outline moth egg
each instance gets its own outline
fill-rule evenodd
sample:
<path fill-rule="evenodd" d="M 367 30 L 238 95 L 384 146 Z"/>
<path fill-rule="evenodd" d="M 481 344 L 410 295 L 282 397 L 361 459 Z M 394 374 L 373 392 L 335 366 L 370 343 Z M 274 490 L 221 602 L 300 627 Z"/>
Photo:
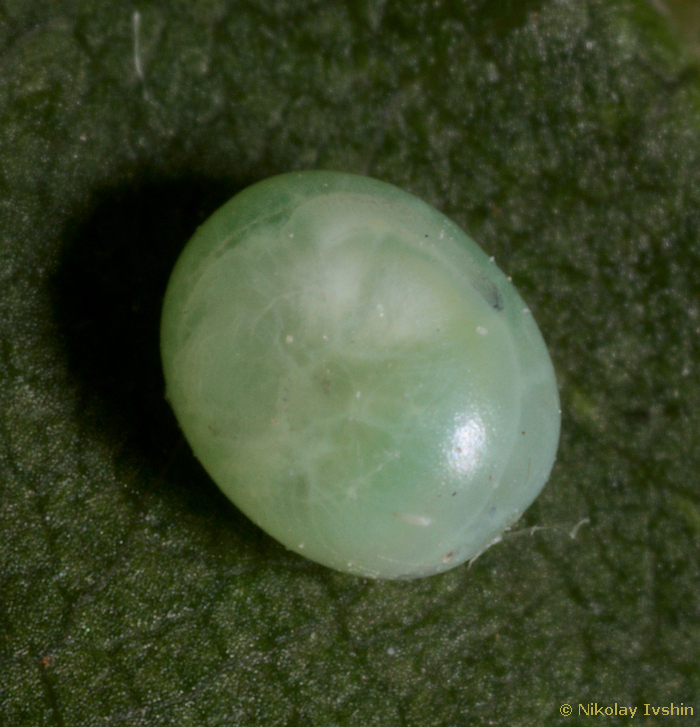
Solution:
<path fill-rule="evenodd" d="M 339 172 L 310 171 L 277 176 L 247 187 L 212 215 L 196 232 L 178 259 L 165 293 L 161 329 L 161 350 L 167 397 L 193 452 L 222 491 L 253 521 L 288 548 L 332 568 L 372 578 L 414 578 L 446 571 L 478 555 L 523 513 L 543 488 L 554 462 L 560 430 L 559 398 L 552 363 L 533 316 L 511 283 L 468 236 L 447 217 L 413 195 L 375 179 Z"/>

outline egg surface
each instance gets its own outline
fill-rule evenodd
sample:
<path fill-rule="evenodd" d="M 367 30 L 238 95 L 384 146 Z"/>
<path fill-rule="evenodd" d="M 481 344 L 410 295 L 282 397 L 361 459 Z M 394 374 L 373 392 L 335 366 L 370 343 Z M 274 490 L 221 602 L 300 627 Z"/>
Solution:
<path fill-rule="evenodd" d="M 195 233 L 176 264 L 165 295 L 161 329 L 161 351 L 168 398 L 192 450 L 219 487 L 254 522 L 288 548 L 332 568 L 366 577 L 413 578 L 442 572 L 478 555 L 523 513 L 544 486 L 554 462 L 560 427 L 559 398 L 552 364 L 536 322 L 512 284 L 465 233 L 440 212 L 409 193 L 375 179 L 345 173 L 310 171 L 276 176 L 245 189 L 213 214 Z"/>

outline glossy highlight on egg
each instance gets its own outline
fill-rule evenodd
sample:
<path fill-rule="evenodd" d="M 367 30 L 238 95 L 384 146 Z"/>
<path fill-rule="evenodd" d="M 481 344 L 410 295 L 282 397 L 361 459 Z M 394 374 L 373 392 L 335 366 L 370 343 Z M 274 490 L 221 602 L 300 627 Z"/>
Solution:
<path fill-rule="evenodd" d="M 329 567 L 371 578 L 413 578 L 440 573 L 478 555 L 524 512 L 543 487 L 554 463 L 560 428 L 559 400 L 552 362 L 533 317 L 512 284 L 465 233 L 440 212 L 409 193 L 375 179 L 338 172 L 310 171 L 276 176 L 249 187 L 225 204 L 198 229 L 175 265 L 165 296 L 161 329 L 161 351 L 168 399 L 195 455 L 223 492 L 253 521 L 288 548 Z"/>

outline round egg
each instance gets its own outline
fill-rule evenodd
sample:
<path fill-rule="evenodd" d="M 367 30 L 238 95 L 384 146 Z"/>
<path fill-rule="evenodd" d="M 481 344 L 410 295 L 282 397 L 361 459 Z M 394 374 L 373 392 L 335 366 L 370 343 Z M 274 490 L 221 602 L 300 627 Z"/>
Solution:
<path fill-rule="evenodd" d="M 523 513 L 545 484 L 555 459 L 560 427 L 559 401 L 553 366 L 533 316 L 513 286 L 481 249 L 446 216 L 411 194 L 378 180 L 346 173 L 311 171 L 280 175 L 250 186 L 225 204 L 198 229 L 177 262 L 167 287 L 162 314 L 161 347 L 167 398 L 196 457 L 231 501 L 260 527 L 290 549 L 327 566 L 361 576 L 377 578 L 413 578 L 439 573 L 477 556 Z"/>

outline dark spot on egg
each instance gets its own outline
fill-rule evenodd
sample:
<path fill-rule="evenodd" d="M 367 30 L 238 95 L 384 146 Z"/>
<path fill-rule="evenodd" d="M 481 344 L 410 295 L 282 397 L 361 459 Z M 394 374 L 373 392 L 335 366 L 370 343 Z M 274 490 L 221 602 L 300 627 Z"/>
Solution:
<path fill-rule="evenodd" d="M 503 298 L 495 283 L 486 277 L 472 278 L 472 284 L 474 288 L 484 299 L 490 307 L 499 312 L 504 309 L 504 303 Z"/>

